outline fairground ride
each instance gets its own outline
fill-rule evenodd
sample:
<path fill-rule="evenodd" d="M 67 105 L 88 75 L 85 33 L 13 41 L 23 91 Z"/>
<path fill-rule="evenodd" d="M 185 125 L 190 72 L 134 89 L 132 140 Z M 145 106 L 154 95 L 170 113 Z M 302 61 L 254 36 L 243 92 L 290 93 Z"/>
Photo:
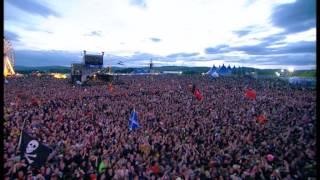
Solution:
<path fill-rule="evenodd" d="M 14 51 L 10 42 L 10 41 L 5 38 L 4 39 L 4 70 L 4 77 L 11 76 L 15 75 L 14 67 L 15 61 Z"/>

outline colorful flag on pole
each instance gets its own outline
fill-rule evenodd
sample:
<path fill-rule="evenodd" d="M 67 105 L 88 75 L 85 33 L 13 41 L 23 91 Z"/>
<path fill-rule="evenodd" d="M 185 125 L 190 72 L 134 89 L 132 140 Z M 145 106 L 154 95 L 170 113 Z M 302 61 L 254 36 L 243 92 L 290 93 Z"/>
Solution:
<path fill-rule="evenodd" d="M 246 90 L 245 96 L 250 99 L 256 100 L 256 91 L 250 88 Z"/>
<path fill-rule="evenodd" d="M 259 115 L 257 118 L 257 119 L 260 124 L 264 124 L 268 121 L 267 120 L 266 116 L 262 114 L 263 115 Z"/>
<path fill-rule="evenodd" d="M 197 100 L 199 101 L 203 100 L 203 97 L 199 89 L 197 87 L 194 92 L 194 94 Z"/>
<path fill-rule="evenodd" d="M 111 83 L 108 84 L 108 90 L 110 94 L 113 90 L 113 87 Z"/>
<path fill-rule="evenodd" d="M 34 167 L 40 167 L 45 164 L 46 161 L 49 155 L 52 151 L 50 148 L 42 144 L 37 140 L 26 133 L 27 132 L 22 131 L 22 133 L 20 137 L 21 139 L 19 148 L 21 153 L 21 157 L 26 159 L 29 165 L 33 166 Z"/>
<path fill-rule="evenodd" d="M 129 121 L 129 129 L 130 131 L 136 129 L 140 127 L 138 122 L 138 118 L 137 113 L 134 109 L 131 113 Z"/>

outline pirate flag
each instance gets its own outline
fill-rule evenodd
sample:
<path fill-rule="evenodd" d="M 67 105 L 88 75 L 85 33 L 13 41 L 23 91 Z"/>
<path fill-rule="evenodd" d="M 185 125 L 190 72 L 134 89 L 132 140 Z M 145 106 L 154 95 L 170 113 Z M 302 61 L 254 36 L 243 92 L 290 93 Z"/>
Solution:
<path fill-rule="evenodd" d="M 37 140 L 26 133 L 27 132 L 22 131 L 22 133 L 20 141 L 21 142 L 20 146 L 21 158 L 25 158 L 27 160 L 28 164 L 34 167 L 40 167 L 46 162 L 47 158 L 52 151 L 50 148 L 42 144 Z"/>

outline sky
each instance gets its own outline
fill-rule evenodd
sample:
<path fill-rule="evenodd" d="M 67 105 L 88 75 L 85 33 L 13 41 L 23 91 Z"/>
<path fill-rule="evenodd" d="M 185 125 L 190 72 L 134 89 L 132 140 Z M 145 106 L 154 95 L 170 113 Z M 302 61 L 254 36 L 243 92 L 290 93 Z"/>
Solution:
<path fill-rule="evenodd" d="M 53 0 L 4 0 L 4 36 L 9 39 L 15 52 L 16 61 L 14 65 L 27 66 L 49 66 L 53 65 L 68 66 L 82 60 L 83 50 L 93 54 L 105 52 L 104 65 L 116 65 L 126 67 L 132 67 L 147 66 L 151 58 L 155 66 L 214 66 L 225 65 L 275 69 L 292 67 L 296 69 L 316 69 L 316 0 L 187 0 Z M 118 65 L 120 61 L 125 65 Z"/>

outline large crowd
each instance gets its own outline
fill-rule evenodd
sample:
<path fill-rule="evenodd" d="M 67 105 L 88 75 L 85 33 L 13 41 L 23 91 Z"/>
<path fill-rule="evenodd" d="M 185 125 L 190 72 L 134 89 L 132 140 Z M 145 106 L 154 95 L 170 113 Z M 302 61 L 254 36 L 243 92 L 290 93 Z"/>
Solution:
<path fill-rule="evenodd" d="M 4 179 L 52 179 L 122 179 L 127 180 L 160 179 L 191 179 L 230 179 L 234 180 L 247 179 L 316 179 L 316 90 L 293 87 L 281 80 L 271 79 L 256 79 L 245 77 L 225 77 L 214 79 L 207 76 L 168 75 L 140 76 L 115 76 L 112 93 L 106 85 L 79 86 L 72 84 L 65 79 L 54 79 L 50 77 L 28 77 L 12 78 L 4 87 Z M 21 127 L 29 134 L 53 150 L 45 164 L 40 169 L 29 166 L 25 158 L 21 158 L 18 144 Z M 130 131 L 128 127 L 130 114 L 133 109 L 137 112 L 140 128 Z M 202 102 L 196 99 L 188 87 L 195 84 L 203 96 Z M 256 100 L 247 99 L 244 94 L 247 88 L 253 88 L 257 93 Z M 263 114 L 266 118 L 266 123 L 259 123 L 256 117 Z"/>

